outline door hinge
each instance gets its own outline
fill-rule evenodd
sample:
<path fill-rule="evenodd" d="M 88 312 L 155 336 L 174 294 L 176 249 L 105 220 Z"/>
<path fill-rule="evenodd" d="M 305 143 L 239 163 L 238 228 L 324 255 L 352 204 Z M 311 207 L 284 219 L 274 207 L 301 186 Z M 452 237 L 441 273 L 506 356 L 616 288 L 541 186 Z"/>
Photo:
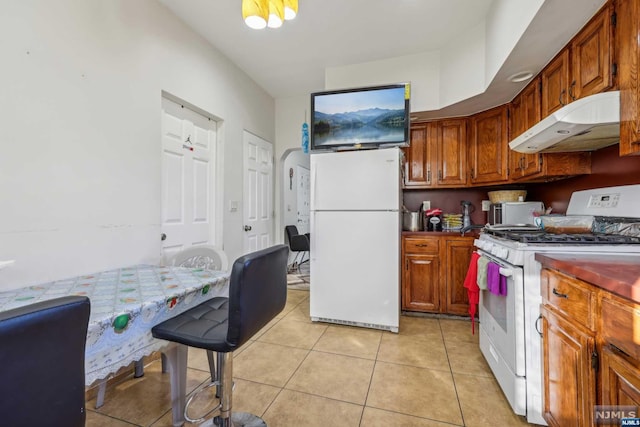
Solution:
<path fill-rule="evenodd" d="M 618 75 L 617 74 L 617 63 L 612 63 L 611 68 L 611 74 L 614 76 Z"/>
<path fill-rule="evenodd" d="M 613 12 L 611 16 L 611 24 L 614 28 L 616 26 L 617 22 L 617 13 L 615 12 Z"/>
<path fill-rule="evenodd" d="M 597 371 L 599 367 L 599 357 L 596 351 L 594 349 L 591 355 L 591 365 L 592 369 Z"/>
<path fill-rule="evenodd" d="M 405 267 L 406 270 L 408 271 L 409 269 L 408 257 L 405 261 L 406 266 Z"/>

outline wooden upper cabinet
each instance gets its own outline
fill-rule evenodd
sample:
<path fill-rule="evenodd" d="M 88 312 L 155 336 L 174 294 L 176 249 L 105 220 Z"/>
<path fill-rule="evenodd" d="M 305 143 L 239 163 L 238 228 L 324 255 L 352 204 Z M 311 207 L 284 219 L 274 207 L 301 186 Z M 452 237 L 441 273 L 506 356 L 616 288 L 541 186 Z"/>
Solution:
<path fill-rule="evenodd" d="M 541 78 L 537 77 L 528 84 L 523 90 L 514 100 L 511 105 L 510 124 L 510 135 L 509 139 L 512 140 L 537 123 L 541 120 Z M 539 173 L 541 169 L 540 155 L 536 153 L 521 153 L 510 151 L 510 169 L 512 177 L 515 179 Z"/>
<path fill-rule="evenodd" d="M 508 179 L 508 158 L 507 111 L 507 106 L 503 105 L 474 115 L 471 120 L 471 131 L 469 148 L 471 184 L 492 184 L 505 183 Z"/>
<path fill-rule="evenodd" d="M 510 164 L 510 180 L 515 181 L 530 182 L 554 180 L 560 178 L 591 173 L 591 153 L 587 152 L 563 153 L 521 153 L 509 150 Z M 541 120 L 541 78 L 539 77 L 531 82 L 514 100 L 511 104 L 510 125 L 510 140 L 514 139 L 523 132 L 533 126 Z"/>
<path fill-rule="evenodd" d="M 429 169 L 432 155 L 431 150 L 432 146 L 429 142 L 429 123 L 411 124 L 410 137 L 410 146 L 404 148 L 405 156 L 405 175 L 404 184 L 405 188 L 431 186 L 431 173 Z"/>
<path fill-rule="evenodd" d="M 570 82 L 569 69 L 570 65 L 569 58 L 569 50 L 565 48 L 562 52 L 543 69 L 541 73 L 542 87 L 541 109 L 542 118 L 546 117 L 562 107 L 569 102 L 569 95 L 568 90 Z"/>
<path fill-rule="evenodd" d="M 461 187 L 467 186 L 467 136 L 466 132 L 467 119 L 451 119 L 426 123 L 411 124 L 411 135 L 410 146 L 404 149 L 406 157 L 404 187 L 408 188 Z"/>
<path fill-rule="evenodd" d="M 613 61 L 614 41 L 611 22 L 614 14 L 613 3 L 610 1 L 592 18 L 572 40 L 541 72 L 542 84 L 542 118 L 546 117 L 568 103 L 584 97 L 611 89 L 614 85 Z"/>
<path fill-rule="evenodd" d="M 571 42 L 570 47 L 572 62 L 571 76 L 572 80 L 569 86 L 569 96 L 571 101 L 608 90 L 613 86 L 612 60 L 613 54 L 613 40 L 611 23 L 613 15 L 613 5 L 610 1 L 578 34 Z"/>
<path fill-rule="evenodd" d="M 437 123 L 436 154 L 436 164 L 437 182 L 438 186 L 463 186 L 467 184 L 467 138 L 466 133 L 467 119 L 452 119 L 442 121 Z"/>
<path fill-rule="evenodd" d="M 617 41 L 619 63 L 618 80 L 620 92 L 620 141 L 619 145 L 620 155 L 640 155 L 640 73 L 640 22 L 638 18 L 640 14 L 640 0 L 617 0 Z"/>

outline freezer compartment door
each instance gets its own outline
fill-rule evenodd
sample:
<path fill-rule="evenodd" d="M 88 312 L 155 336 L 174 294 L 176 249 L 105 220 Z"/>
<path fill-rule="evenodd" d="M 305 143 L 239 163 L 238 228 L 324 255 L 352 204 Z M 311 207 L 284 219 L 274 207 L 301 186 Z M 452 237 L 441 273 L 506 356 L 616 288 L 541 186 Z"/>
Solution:
<path fill-rule="evenodd" d="M 310 159 L 311 173 L 311 210 L 398 210 L 400 205 L 400 155 L 398 147 L 388 149 L 312 154 Z"/>
<path fill-rule="evenodd" d="M 311 217 L 310 313 L 312 318 L 325 319 L 352 324 L 361 323 L 357 326 L 377 325 L 397 331 L 399 323 L 399 256 L 400 214 L 396 212 L 312 212 Z"/>

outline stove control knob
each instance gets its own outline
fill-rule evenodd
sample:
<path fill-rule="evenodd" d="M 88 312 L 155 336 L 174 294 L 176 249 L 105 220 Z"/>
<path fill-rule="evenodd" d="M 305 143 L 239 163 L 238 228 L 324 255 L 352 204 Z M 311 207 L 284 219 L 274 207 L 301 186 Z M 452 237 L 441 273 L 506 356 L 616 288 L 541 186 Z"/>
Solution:
<path fill-rule="evenodd" d="M 500 255 L 499 253 L 500 258 L 507 260 L 508 258 L 509 253 L 509 249 L 507 248 L 501 248 Z"/>

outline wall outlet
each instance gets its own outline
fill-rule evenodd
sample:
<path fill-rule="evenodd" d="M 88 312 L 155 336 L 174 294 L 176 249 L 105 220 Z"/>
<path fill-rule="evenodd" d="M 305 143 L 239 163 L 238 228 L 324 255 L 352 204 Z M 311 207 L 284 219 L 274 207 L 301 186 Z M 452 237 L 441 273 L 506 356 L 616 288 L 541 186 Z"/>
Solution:
<path fill-rule="evenodd" d="M 480 203 L 482 203 L 482 211 L 488 212 L 490 209 L 491 202 L 488 200 L 484 200 Z"/>
<path fill-rule="evenodd" d="M 427 211 L 427 210 L 431 209 L 431 205 L 429 200 L 427 201 L 423 201 L 423 211 Z"/>

